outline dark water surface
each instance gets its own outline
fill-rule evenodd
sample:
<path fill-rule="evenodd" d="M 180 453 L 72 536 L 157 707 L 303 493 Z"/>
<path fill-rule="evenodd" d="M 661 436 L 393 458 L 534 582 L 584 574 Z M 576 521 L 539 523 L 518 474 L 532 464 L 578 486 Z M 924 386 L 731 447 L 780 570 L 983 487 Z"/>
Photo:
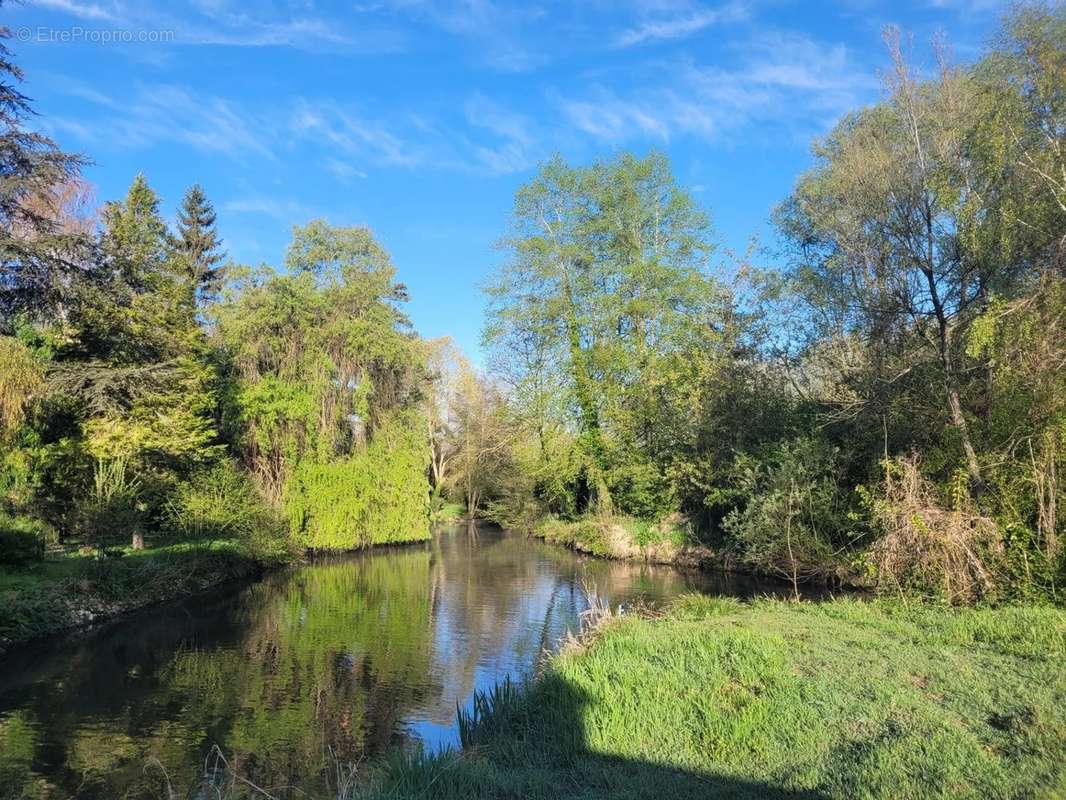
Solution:
<path fill-rule="evenodd" d="M 743 596 L 781 592 L 780 586 L 748 578 L 586 558 L 563 549 L 494 528 L 448 528 L 424 546 L 393 548 L 326 560 L 139 613 L 91 633 L 46 641 L 0 659 L 0 798 L 163 798 L 159 765 L 164 765 L 177 797 L 198 783 L 213 744 L 260 786 L 323 790 L 330 764 L 362 762 L 393 748 L 417 742 L 431 748 L 456 743 L 455 706 L 469 703 L 473 690 L 489 688 L 503 678 L 529 675 L 541 654 L 578 626 L 579 613 L 587 607 L 582 586 L 591 585 L 612 604 L 655 603 L 692 591 Z"/>

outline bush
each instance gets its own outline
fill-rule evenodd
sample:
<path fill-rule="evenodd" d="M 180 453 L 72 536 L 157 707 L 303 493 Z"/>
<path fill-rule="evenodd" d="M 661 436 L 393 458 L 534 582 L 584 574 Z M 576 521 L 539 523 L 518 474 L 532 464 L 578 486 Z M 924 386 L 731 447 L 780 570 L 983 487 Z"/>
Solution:
<path fill-rule="evenodd" d="M 79 501 L 76 514 L 78 527 L 83 535 L 93 543 L 102 548 L 107 542 L 117 540 L 129 540 L 133 534 L 141 531 L 144 519 L 144 510 L 139 501 L 141 486 L 138 480 L 129 476 L 126 461 L 122 459 L 103 460 L 99 458 L 94 469 L 94 484 L 89 496 Z"/>
<path fill-rule="evenodd" d="M 226 460 L 194 474 L 189 481 L 180 484 L 165 508 L 164 527 L 168 533 L 185 541 L 204 541 L 233 540 L 246 546 L 254 553 L 261 556 L 278 555 L 286 548 L 286 536 L 281 519 L 266 503 L 248 477 L 231 461 Z"/>
<path fill-rule="evenodd" d="M 11 565 L 22 565 L 43 559 L 47 534 L 47 528 L 43 523 L 24 516 L 13 516 L 0 512 L 0 563 Z"/>
<path fill-rule="evenodd" d="M 827 579 L 835 575 L 839 566 L 835 554 L 857 538 L 855 521 L 850 514 L 846 495 L 837 482 L 837 452 L 819 439 L 800 438 L 776 444 L 755 456 L 738 455 L 736 466 L 737 483 L 746 497 L 746 505 L 730 511 L 723 524 L 744 562 L 759 571 L 784 577 L 795 585 L 802 580 L 816 577 Z"/>
<path fill-rule="evenodd" d="M 669 482 L 655 465 L 644 462 L 635 462 L 622 464 L 611 468 L 606 477 L 606 481 L 614 508 L 622 514 L 645 520 L 658 520 L 675 509 L 676 502 Z"/>

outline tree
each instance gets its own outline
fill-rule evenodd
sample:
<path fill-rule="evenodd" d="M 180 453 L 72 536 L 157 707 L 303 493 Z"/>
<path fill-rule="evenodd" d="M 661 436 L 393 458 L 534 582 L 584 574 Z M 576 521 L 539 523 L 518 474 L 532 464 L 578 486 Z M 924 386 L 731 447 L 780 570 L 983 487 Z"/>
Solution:
<path fill-rule="evenodd" d="M 1002 165 L 987 163 L 998 156 L 980 145 L 975 110 L 982 106 L 975 84 L 965 73 L 943 66 L 938 80 L 918 83 L 904 59 L 897 32 L 889 31 L 887 38 L 895 69 L 887 81 L 888 101 L 849 116 L 815 149 L 818 165 L 801 178 L 794 193 L 778 213 L 782 228 L 796 248 L 795 284 L 816 311 L 818 339 L 825 342 L 857 337 L 870 355 L 869 366 L 877 376 L 875 384 L 890 387 L 920 366 L 928 353 L 943 394 L 945 411 L 960 444 L 972 487 L 979 491 L 983 484 L 981 467 L 962 393 L 965 380 L 964 331 L 993 291 L 1014 292 L 1027 279 L 1025 261 L 1001 259 L 1004 240 L 990 242 L 974 234 L 996 210 L 991 204 L 1002 180 Z"/>
<path fill-rule="evenodd" d="M 187 190 L 177 215 L 177 229 L 174 247 L 184 260 L 184 276 L 197 302 L 203 304 L 216 298 L 224 281 L 225 269 L 222 265 L 224 254 L 221 249 L 222 243 L 216 228 L 216 213 L 199 185 L 194 185 Z"/>
<path fill-rule="evenodd" d="M 202 338 L 182 283 L 180 260 L 171 246 L 171 237 L 159 210 L 160 200 L 143 175 L 136 175 L 124 200 L 108 202 L 103 209 L 99 250 L 102 258 L 101 276 L 96 282 L 93 293 L 86 301 L 80 319 L 80 356 L 90 358 L 105 358 L 115 364 L 138 364 L 168 360 L 185 353 Z"/>
<path fill-rule="evenodd" d="M 9 330 L 16 315 L 28 314 L 38 319 L 48 319 L 72 305 L 78 287 L 80 274 L 88 260 L 89 239 L 83 232 L 66 230 L 60 225 L 63 188 L 77 178 L 85 159 L 61 151 L 51 139 L 40 133 L 26 130 L 25 125 L 33 113 L 29 99 L 17 89 L 24 76 L 3 41 L 12 35 L 7 28 L 0 27 L 0 172 L 3 176 L 0 186 L 0 325 Z"/>
<path fill-rule="evenodd" d="M 496 486 L 501 469 L 506 462 L 510 442 L 503 399 L 494 386 L 467 363 L 460 363 L 451 404 L 454 426 L 450 432 L 451 448 L 453 455 L 450 483 L 464 496 L 468 513 L 472 518 L 480 512 L 482 499 Z"/>
<path fill-rule="evenodd" d="M 426 342 L 429 389 L 426 398 L 426 414 L 428 435 L 431 454 L 430 461 L 430 477 L 435 502 L 439 499 L 441 491 L 449 481 L 455 450 L 456 403 L 458 383 L 461 373 L 470 366 L 449 336 Z"/>
<path fill-rule="evenodd" d="M 488 288 L 490 303 L 485 340 L 496 362 L 511 360 L 508 378 L 515 396 L 525 400 L 541 440 L 553 424 L 574 430 L 585 465 L 583 481 L 596 502 L 611 507 L 611 470 L 633 460 L 647 460 L 661 453 L 670 434 L 660 414 L 673 387 L 657 378 L 701 346 L 719 295 L 705 268 L 709 251 L 709 222 L 688 193 L 677 185 L 664 156 L 653 154 L 643 159 L 625 153 L 612 161 L 575 169 L 557 158 L 546 164 L 535 179 L 517 192 L 511 232 L 502 242 L 509 259 Z M 563 402 L 552 400 L 562 389 Z"/>
<path fill-rule="evenodd" d="M 331 227 L 321 220 L 296 228 L 286 259 L 288 274 L 263 273 L 246 279 L 233 301 L 218 311 L 218 337 L 232 370 L 227 424 L 247 463 L 268 496 L 279 501 L 294 467 L 305 460 L 323 464 L 358 451 L 393 411 L 421 401 L 422 367 L 418 349 L 399 306 L 407 292 L 396 280 L 391 260 L 366 227 Z"/>

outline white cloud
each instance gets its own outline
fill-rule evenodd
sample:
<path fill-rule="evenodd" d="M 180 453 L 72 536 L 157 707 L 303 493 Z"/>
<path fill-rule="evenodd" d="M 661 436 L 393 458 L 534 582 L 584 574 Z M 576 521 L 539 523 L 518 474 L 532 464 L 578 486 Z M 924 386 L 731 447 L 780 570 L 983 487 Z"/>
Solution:
<path fill-rule="evenodd" d="M 567 122 L 596 140 L 613 144 L 647 137 L 666 142 L 675 134 L 715 137 L 763 130 L 782 131 L 793 130 L 801 139 L 819 133 L 842 113 L 874 96 L 877 85 L 868 68 L 857 62 L 843 45 L 830 45 L 796 34 L 761 34 L 738 48 L 742 62 L 734 67 L 702 66 L 687 62 L 660 65 L 653 78 L 627 92 L 597 86 L 582 94 L 556 97 L 557 105 Z"/>
<path fill-rule="evenodd" d="M 314 210 L 303 204 L 290 200 L 282 200 L 262 194 L 252 195 L 227 201 L 221 206 L 224 212 L 236 214 L 256 214 L 270 217 L 291 225 L 295 221 L 307 221 L 318 216 Z"/>
<path fill-rule="evenodd" d="M 731 3 L 714 9 L 702 8 L 682 9 L 681 13 L 675 13 L 667 17 L 656 16 L 622 32 L 615 40 L 614 45 L 622 48 L 657 40 L 672 40 L 692 35 L 712 25 L 737 21 L 747 16 L 747 11 L 744 5 L 739 3 Z"/>
<path fill-rule="evenodd" d="M 426 24 L 457 37 L 471 41 L 473 45 L 471 52 L 473 59 L 499 70 L 513 72 L 525 71 L 544 63 L 549 59 L 546 50 L 535 44 L 534 28 L 547 14 L 537 3 L 508 2 L 497 0 L 385 0 L 381 2 L 356 7 L 365 14 L 383 15 L 402 18 L 406 23 Z"/>
<path fill-rule="evenodd" d="M 362 179 L 367 177 L 367 173 L 363 170 L 358 168 L 348 161 L 333 157 L 327 157 L 323 163 L 324 168 L 339 179 L 347 181 L 353 178 L 358 178 Z"/>
<path fill-rule="evenodd" d="M 121 18 L 113 12 L 93 3 L 84 3 L 77 0 L 32 0 L 34 5 L 69 14 L 87 20 L 110 21 L 117 21 Z"/>
<path fill-rule="evenodd" d="M 337 50 L 370 53 L 394 52 L 403 48 L 404 37 L 397 29 L 364 22 L 352 27 L 346 19 L 312 14 L 313 3 L 299 3 L 289 9 L 284 6 L 260 7 L 255 13 L 234 9 L 227 0 L 190 0 L 184 3 L 155 0 L 101 0 L 97 4 L 80 0 L 30 0 L 35 5 L 87 20 L 122 24 L 124 28 L 171 32 L 174 36 L 167 41 L 173 45 L 210 45 L 240 47 L 278 46 L 312 50 Z"/>
<path fill-rule="evenodd" d="M 472 126 L 488 132 L 494 139 L 489 142 L 483 142 L 472 145 L 474 168 L 496 175 L 512 173 L 526 169 L 534 164 L 540 152 L 533 130 L 533 123 L 527 116 L 511 111 L 480 93 L 475 93 L 465 104 L 466 121 Z"/>
<path fill-rule="evenodd" d="M 257 119 L 224 98 L 196 93 L 185 87 L 171 84 L 139 85 L 132 94 L 120 103 L 104 93 L 71 79 L 59 79 L 57 85 L 64 94 L 86 100 L 102 109 L 90 125 L 66 121 L 63 129 L 81 139 L 105 147 L 148 147 L 164 141 L 183 143 L 198 151 L 220 153 L 242 161 L 250 156 L 274 160 L 271 126 L 265 119 Z"/>
<path fill-rule="evenodd" d="M 297 104 L 291 119 L 291 128 L 295 134 L 320 144 L 327 144 L 340 149 L 345 154 L 392 166 L 415 166 L 423 160 L 418 148 L 380 121 L 366 119 L 336 102 L 328 101 L 313 105 L 301 100 Z"/>

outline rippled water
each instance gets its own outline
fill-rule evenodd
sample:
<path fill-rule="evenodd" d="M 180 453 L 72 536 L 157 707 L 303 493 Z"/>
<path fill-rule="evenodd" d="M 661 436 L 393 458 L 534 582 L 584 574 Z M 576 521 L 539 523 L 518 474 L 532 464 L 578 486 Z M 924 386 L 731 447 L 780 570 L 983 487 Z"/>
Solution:
<path fill-rule="evenodd" d="M 0 665 L 0 798 L 163 798 L 161 764 L 179 796 L 198 782 L 213 744 L 259 785 L 322 790 L 331 763 L 362 762 L 391 748 L 415 742 L 434 748 L 456 742 L 455 706 L 469 703 L 474 689 L 487 689 L 503 678 L 528 676 L 545 649 L 553 647 L 587 608 L 582 586 L 592 585 L 613 604 L 656 603 L 689 590 L 738 596 L 780 591 L 780 587 L 744 578 L 593 559 L 493 528 L 463 527 L 444 531 L 427 544 L 330 559 L 140 613 L 91 633 L 45 642 L 8 655 Z"/>

